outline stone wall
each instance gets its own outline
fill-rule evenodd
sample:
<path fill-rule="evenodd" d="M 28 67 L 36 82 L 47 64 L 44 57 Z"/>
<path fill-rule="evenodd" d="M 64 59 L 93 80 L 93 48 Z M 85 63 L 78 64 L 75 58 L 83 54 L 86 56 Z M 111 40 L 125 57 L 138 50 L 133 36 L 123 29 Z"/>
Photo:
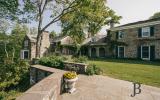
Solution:
<path fill-rule="evenodd" d="M 116 39 L 116 32 L 118 31 L 113 31 L 111 32 L 112 36 L 112 40 L 116 40 L 120 42 L 123 42 L 127 44 L 127 46 L 125 46 L 125 57 L 128 58 L 137 58 L 137 47 L 143 45 L 155 45 L 155 59 L 160 59 L 160 44 L 159 46 L 160 42 L 160 24 L 156 25 L 155 26 L 155 31 L 154 36 L 145 38 L 139 38 L 138 35 L 138 31 L 139 27 L 135 28 L 132 28 L 121 30 L 120 31 L 124 32 L 124 38 L 122 39 Z"/>
<path fill-rule="evenodd" d="M 77 72 L 77 73 L 84 74 L 86 73 L 87 65 L 87 64 L 80 63 L 70 62 L 64 62 L 65 70 L 73 71 L 71 70 L 73 70 Z"/>
<path fill-rule="evenodd" d="M 15 100 L 61 100 L 60 95 L 63 89 L 62 88 L 62 81 L 63 83 L 62 77 L 65 72 L 66 71 L 62 71 L 57 69 L 47 67 L 40 65 L 33 65 L 32 67 L 31 65 L 30 74 L 30 81 L 33 86 L 23 94 Z M 33 85 L 34 84 L 36 85 Z"/>

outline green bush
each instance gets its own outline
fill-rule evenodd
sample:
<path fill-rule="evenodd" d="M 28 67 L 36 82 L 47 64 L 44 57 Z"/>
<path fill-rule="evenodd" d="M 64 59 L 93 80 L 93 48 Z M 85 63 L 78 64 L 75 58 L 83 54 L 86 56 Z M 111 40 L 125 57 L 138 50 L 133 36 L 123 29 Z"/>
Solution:
<path fill-rule="evenodd" d="M 102 70 L 98 67 L 95 66 L 97 65 L 92 64 L 88 66 L 86 70 L 86 73 L 89 75 L 94 75 L 94 74 L 98 75 L 102 74 Z"/>
<path fill-rule="evenodd" d="M 16 86 L 15 85 L 19 84 L 19 82 L 25 77 L 23 77 L 25 73 L 26 73 L 30 70 L 27 69 L 29 69 L 29 65 L 28 62 L 22 60 L 18 60 L 14 62 L 10 61 L 12 60 L 7 59 L 6 58 L 4 63 L 0 65 L 0 70 L 1 68 L 0 73 L 0 90 L 6 90 L 4 89 L 8 88 L 12 86 Z"/>
<path fill-rule="evenodd" d="M 85 56 L 78 56 L 80 57 L 75 57 L 73 58 L 73 62 L 82 63 L 86 63 L 88 60 L 89 59 Z"/>
<path fill-rule="evenodd" d="M 62 56 L 50 56 L 48 57 L 44 57 L 40 58 L 39 63 L 39 64 L 44 65 L 50 67 L 61 69 L 65 68 L 64 67 L 64 63 L 62 62 L 66 60 L 66 58 Z"/>

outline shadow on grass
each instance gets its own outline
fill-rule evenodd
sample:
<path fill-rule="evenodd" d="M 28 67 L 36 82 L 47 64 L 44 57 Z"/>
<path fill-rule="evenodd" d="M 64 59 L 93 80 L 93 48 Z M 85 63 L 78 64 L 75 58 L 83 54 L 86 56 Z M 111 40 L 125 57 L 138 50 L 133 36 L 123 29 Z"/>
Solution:
<path fill-rule="evenodd" d="M 138 59 L 122 59 L 108 58 L 91 58 L 88 60 L 95 61 L 101 61 L 108 62 L 121 63 L 134 64 L 148 65 L 151 65 L 160 67 L 160 61 L 146 61 Z"/>

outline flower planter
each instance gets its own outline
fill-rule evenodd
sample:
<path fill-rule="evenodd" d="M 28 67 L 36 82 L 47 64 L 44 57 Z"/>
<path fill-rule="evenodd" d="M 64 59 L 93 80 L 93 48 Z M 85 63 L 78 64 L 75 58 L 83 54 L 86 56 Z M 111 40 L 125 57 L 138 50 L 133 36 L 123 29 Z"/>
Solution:
<path fill-rule="evenodd" d="M 75 86 L 76 82 L 78 79 L 78 77 L 74 77 L 76 78 L 70 79 L 64 78 L 65 83 L 65 87 L 68 93 L 72 93 L 76 90 Z"/>

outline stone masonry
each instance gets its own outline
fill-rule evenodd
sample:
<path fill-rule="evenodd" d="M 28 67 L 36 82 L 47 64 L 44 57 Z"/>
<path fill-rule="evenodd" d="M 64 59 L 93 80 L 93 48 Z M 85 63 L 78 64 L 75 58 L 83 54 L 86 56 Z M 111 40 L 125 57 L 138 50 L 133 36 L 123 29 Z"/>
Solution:
<path fill-rule="evenodd" d="M 112 40 L 116 40 L 120 42 L 123 42 L 127 44 L 127 46 L 125 46 L 125 57 L 128 58 L 137 58 L 137 47 L 141 45 L 154 45 L 155 47 L 155 59 L 160 59 L 160 24 L 156 24 L 158 25 L 154 25 L 154 36 L 151 37 L 141 38 L 138 37 L 138 31 L 139 27 L 133 28 L 124 29 L 120 30 L 115 30 L 111 32 L 112 36 Z M 117 31 L 121 31 L 124 32 L 124 38 L 120 39 L 116 39 L 116 33 Z"/>

